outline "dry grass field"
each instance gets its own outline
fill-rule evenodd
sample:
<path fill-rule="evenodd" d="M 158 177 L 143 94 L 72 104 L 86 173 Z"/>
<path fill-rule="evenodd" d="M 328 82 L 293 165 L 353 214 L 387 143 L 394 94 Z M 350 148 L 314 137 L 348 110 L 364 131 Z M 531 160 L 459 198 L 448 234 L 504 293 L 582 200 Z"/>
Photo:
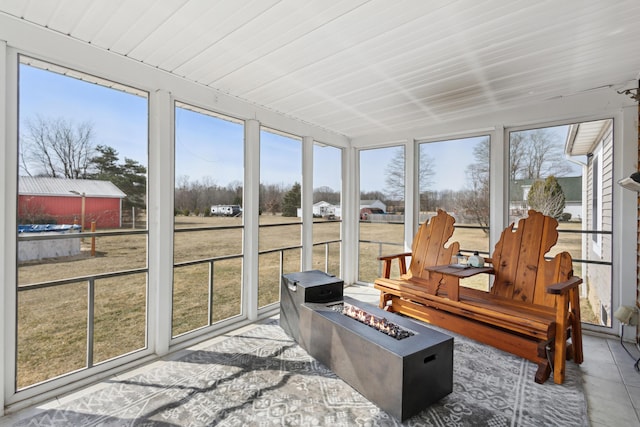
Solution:
<path fill-rule="evenodd" d="M 173 289 L 172 335 L 176 336 L 237 315 L 241 315 L 242 239 L 242 218 L 175 217 L 174 262 L 179 265 L 174 269 Z M 87 281 L 18 292 L 18 389 L 86 367 L 88 291 Z M 95 302 L 93 364 L 145 347 L 146 336 L 147 296 L 147 274 L 142 273 L 95 280 Z M 85 238 L 82 255 L 20 264 L 18 271 L 19 286 L 44 282 L 147 267 L 147 237 L 143 235 L 96 237 L 96 257 L 91 257 L 89 251 L 90 238 Z M 403 251 L 403 224 L 360 223 L 361 240 L 386 243 L 360 243 L 359 279 L 371 283 L 380 273 L 379 255 Z M 279 301 L 281 253 L 283 273 L 300 271 L 300 248 L 289 250 L 271 252 L 259 255 L 259 305 L 264 306 Z M 260 251 L 300 246 L 301 224 L 288 225 L 261 227 L 259 237 Z M 313 247 L 313 268 L 325 270 L 325 253 L 328 257 L 329 272 L 338 276 L 340 267 L 340 243 Z M 478 229 L 457 229 L 453 239 L 460 241 L 463 249 L 489 250 L 487 237 Z M 320 221 L 313 225 L 313 242 L 340 240 L 340 223 Z M 568 238 L 562 237 L 556 250 L 569 250 L 577 258 L 580 253 L 580 238 L 577 233 Z M 296 218 L 265 215 L 260 218 L 261 225 L 282 224 L 296 222 Z M 464 285 L 482 288 L 489 286 L 486 278 L 467 279 Z M 213 226 L 230 227 L 216 230 L 200 230 L 196 228 Z M 231 256 L 227 260 L 196 262 L 222 256 Z M 583 307 L 583 315 L 588 321 L 590 308 Z M 213 282 L 209 284 L 210 268 L 213 272 Z M 214 290 L 209 301 L 209 286 Z"/>

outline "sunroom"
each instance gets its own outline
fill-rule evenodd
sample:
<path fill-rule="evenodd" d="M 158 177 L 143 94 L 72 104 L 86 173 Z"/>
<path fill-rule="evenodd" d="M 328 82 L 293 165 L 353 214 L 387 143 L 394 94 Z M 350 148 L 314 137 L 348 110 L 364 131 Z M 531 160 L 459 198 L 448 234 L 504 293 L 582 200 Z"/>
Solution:
<path fill-rule="evenodd" d="M 638 106 L 640 6 L 634 1 L 529 3 L 523 1 L 393 2 L 348 0 L 330 3 L 282 1 L 158 2 L 150 1 L 0 1 L 0 121 L 3 163 L 0 208 L 3 299 L 1 316 L 3 408 L 7 414 L 278 314 L 281 275 L 290 272 L 318 269 L 342 278 L 346 285 L 370 286 L 381 273 L 380 254 L 409 250 L 417 227 L 442 208 L 456 217 L 456 239 L 465 253 L 490 254 L 503 229 L 536 206 L 531 196 L 538 181 L 553 178 L 562 190 L 559 247 L 572 251 L 575 272 L 585 280 L 581 290 L 583 330 L 637 344 L 638 332 L 613 316 L 620 307 L 638 307 L 638 194 L 617 184 L 638 169 Z M 112 209 L 95 181 L 112 182 L 124 196 Z M 34 224 L 69 225 L 71 232 L 19 232 L 19 227 Z M 117 226 L 100 226 L 115 214 Z M 53 256 L 40 248 L 61 247 Z"/>

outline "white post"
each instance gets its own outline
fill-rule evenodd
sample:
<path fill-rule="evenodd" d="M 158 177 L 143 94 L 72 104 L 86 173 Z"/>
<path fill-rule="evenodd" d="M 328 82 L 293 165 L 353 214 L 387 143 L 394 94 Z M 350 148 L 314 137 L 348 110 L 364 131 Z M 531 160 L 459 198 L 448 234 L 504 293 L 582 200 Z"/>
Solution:
<path fill-rule="evenodd" d="M 302 198 L 301 202 L 302 220 L 303 224 L 302 229 L 301 241 L 302 245 L 301 262 L 301 270 L 303 271 L 312 269 L 313 263 L 313 157 L 314 141 L 312 137 L 304 137 L 302 142 L 303 144 L 302 175 Z"/>
<path fill-rule="evenodd" d="M 148 332 L 150 348 L 154 350 L 159 356 L 168 353 L 172 332 L 172 316 L 173 249 L 174 201 L 174 147 L 173 143 L 174 117 L 173 99 L 169 92 L 159 90 L 150 94 L 149 158 L 148 189 L 148 220 L 147 225 L 149 232 L 149 328 Z"/>
<path fill-rule="evenodd" d="M 342 237 L 341 272 L 345 285 L 353 284 L 357 281 L 358 268 L 357 264 L 358 260 L 359 234 L 359 203 L 360 199 L 359 188 L 357 184 L 359 173 L 358 151 L 352 147 L 344 149 L 344 155 L 342 165 L 342 170 L 343 182 L 341 195 L 342 217 Z"/>
<path fill-rule="evenodd" d="M 16 141 L 18 140 L 17 117 L 18 94 L 17 55 L 15 51 L 7 48 L 6 42 L 0 40 L 0 84 L 3 88 L 0 92 L 0 137 L 0 157 L 4 162 L 0 177 L 0 243 L 0 275 L 2 282 L 2 308 L 0 312 L 0 342 L 4 347 L 4 351 L 0 352 L 0 401 L 2 405 L 0 409 L 0 416 L 4 415 L 4 407 L 8 399 L 15 394 L 16 316 L 16 279 L 17 275 L 16 258 L 17 220 L 16 216 L 17 208 L 17 161 L 18 153 Z"/>
<path fill-rule="evenodd" d="M 418 144 L 413 140 L 409 140 L 405 142 L 405 185 L 404 202 L 405 206 L 404 215 L 404 251 L 411 251 L 412 241 L 416 231 L 419 215 L 419 210 L 420 206 L 418 174 L 417 175 Z"/>
<path fill-rule="evenodd" d="M 490 133 L 490 205 L 492 210 L 490 217 L 490 233 L 489 252 L 494 247 L 507 223 L 509 216 L 508 186 L 509 180 L 509 139 L 504 127 L 500 125 L 496 125 L 494 133 Z"/>
<path fill-rule="evenodd" d="M 259 198 L 260 176 L 260 123 L 256 120 L 246 120 L 245 125 L 245 170 L 244 174 L 243 197 L 244 208 L 243 212 L 244 230 L 243 237 L 244 241 L 243 280 L 243 309 L 249 320 L 256 320 L 258 316 L 258 294 L 259 272 L 258 254 L 259 250 L 258 244 L 259 230 Z"/>

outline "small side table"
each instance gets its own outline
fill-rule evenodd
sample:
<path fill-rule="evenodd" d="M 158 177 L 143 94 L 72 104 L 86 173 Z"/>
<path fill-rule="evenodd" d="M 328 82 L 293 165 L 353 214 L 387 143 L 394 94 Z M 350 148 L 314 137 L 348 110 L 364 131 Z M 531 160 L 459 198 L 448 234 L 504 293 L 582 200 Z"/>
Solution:
<path fill-rule="evenodd" d="M 438 266 L 431 266 L 425 267 L 425 270 L 432 272 L 443 274 L 443 275 L 455 277 L 459 279 L 463 278 L 467 278 L 475 275 L 484 273 L 493 275 L 494 271 L 493 267 L 460 267 L 452 265 L 440 265 Z M 447 283 L 447 294 L 449 298 L 454 301 L 459 301 L 459 284 L 457 280 Z"/>

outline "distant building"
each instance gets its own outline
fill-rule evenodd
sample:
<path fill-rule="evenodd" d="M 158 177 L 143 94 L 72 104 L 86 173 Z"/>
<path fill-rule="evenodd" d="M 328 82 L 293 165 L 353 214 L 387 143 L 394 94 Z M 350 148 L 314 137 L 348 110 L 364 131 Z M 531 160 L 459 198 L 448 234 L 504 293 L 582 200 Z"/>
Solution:
<path fill-rule="evenodd" d="M 319 201 L 313 205 L 313 216 L 327 218 L 329 217 L 342 218 L 341 205 L 335 205 L 325 201 Z M 360 200 L 360 215 L 366 214 L 367 216 L 371 214 L 386 214 L 386 205 L 379 200 Z M 297 208 L 297 216 L 301 218 L 302 214 L 301 208 Z"/>
<path fill-rule="evenodd" d="M 376 208 L 380 209 L 384 212 L 386 213 L 387 212 L 387 208 L 386 204 L 379 200 L 360 200 L 360 209 L 367 208 Z"/>
<path fill-rule="evenodd" d="M 328 202 L 322 201 L 318 201 L 320 202 L 315 203 L 312 208 L 314 217 L 321 217 L 325 218 L 332 217 L 340 217 L 336 214 L 336 210 L 340 210 L 339 206 L 334 205 Z M 300 217 L 302 216 L 301 208 L 297 208 L 297 216 Z"/>
<path fill-rule="evenodd" d="M 96 222 L 96 228 L 121 228 L 122 216 L 122 200 L 127 196 L 119 188 L 109 181 L 40 177 L 20 177 L 18 193 L 18 218 L 20 224 L 39 223 L 68 224 L 82 224 L 82 207 L 84 198 L 84 219 L 85 229 L 89 228 L 92 221 Z"/>
<path fill-rule="evenodd" d="M 242 208 L 238 205 L 213 205 L 210 209 L 210 214 L 213 216 L 240 216 L 242 213 Z"/>
<path fill-rule="evenodd" d="M 571 220 L 581 220 L 583 215 L 582 190 L 582 176 L 575 176 L 573 177 L 556 177 L 558 183 L 562 189 L 565 196 L 565 207 L 563 212 L 571 215 Z M 525 216 L 529 208 L 527 200 L 529 191 L 532 185 L 536 181 L 533 179 L 517 179 L 510 182 L 510 207 L 511 215 L 516 218 Z"/>

